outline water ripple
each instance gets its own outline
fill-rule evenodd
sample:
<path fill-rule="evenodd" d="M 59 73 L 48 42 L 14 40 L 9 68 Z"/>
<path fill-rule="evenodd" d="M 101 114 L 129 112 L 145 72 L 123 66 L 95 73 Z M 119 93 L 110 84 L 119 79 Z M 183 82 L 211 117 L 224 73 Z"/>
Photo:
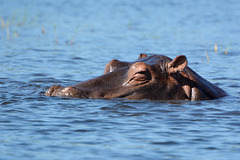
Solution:
<path fill-rule="evenodd" d="M 170 141 L 160 142 L 154 141 L 156 142 L 152 142 L 152 144 L 157 145 L 162 145 L 166 146 L 164 145 L 169 146 L 174 145 L 178 145 L 180 144 L 175 141 Z"/>

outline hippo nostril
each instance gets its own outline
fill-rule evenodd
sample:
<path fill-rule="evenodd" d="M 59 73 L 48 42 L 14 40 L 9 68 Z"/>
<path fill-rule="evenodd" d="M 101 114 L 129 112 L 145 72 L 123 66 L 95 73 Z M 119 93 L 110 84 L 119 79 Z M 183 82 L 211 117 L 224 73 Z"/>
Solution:
<path fill-rule="evenodd" d="M 52 93 L 48 90 L 45 94 L 47 96 L 51 96 Z"/>

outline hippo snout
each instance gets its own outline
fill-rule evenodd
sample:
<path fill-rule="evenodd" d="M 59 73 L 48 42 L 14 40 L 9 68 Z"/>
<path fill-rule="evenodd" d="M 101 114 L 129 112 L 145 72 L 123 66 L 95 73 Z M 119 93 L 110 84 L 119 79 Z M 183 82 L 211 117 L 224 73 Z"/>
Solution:
<path fill-rule="evenodd" d="M 47 96 L 57 96 L 63 88 L 61 85 L 52 85 L 45 94 Z"/>
<path fill-rule="evenodd" d="M 47 91 L 45 95 L 48 96 L 53 96 L 68 97 L 79 97 L 80 95 L 80 91 L 75 87 L 70 86 L 68 87 L 64 87 L 60 85 L 54 85 L 50 87 L 48 91 Z"/>

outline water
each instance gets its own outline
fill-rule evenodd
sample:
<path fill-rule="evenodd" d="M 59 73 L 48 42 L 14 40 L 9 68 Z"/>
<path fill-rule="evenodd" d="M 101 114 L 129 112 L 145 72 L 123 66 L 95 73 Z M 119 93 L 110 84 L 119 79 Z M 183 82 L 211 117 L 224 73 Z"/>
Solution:
<path fill-rule="evenodd" d="M 151 1 L 112 1 L 108 0 L 92 1 L 70 1 L 60 0 L 56 2 L 44 0 L 39 1 L 15 0 L 1 0 L 0 11 L 1 20 L 0 37 L 0 139 L 0 160 L 10 160 L 14 159 L 23 160 L 29 159 L 33 160 L 98 159 L 129 159 L 133 160 L 146 159 L 207 159 L 233 159 L 239 159 L 240 153 L 240 90 L 240 73 L 239 69 L 240 47 L 240 2 L 236 0 L 222 1 L 207 1 L 202 0 L 198 1 L 185 0 L 180 2 L 172 0 Z M 113 59 L 132 61 L 136 59 L 139 53 L 152 53 L 163 54 L 173 58 L 181 53 L 187 56 L 190 67 L 209 81 L 219 86 L 228 92 L 229 96 L 218 100 L 191 102 L 179 101 L 156 101 L 144 100 L 138 101 L 122 99 L 103 100 L 77 99 L 53 97 L 45 97 L 44 92 L 53 84 L 58 84 L 66 86 L 98 76 L 102 74 L 106 63 Z M 218 52 L 214 52 L 215 43 L 218 47 Z M 208 62 L 206 52 L 209 58 Z"/>

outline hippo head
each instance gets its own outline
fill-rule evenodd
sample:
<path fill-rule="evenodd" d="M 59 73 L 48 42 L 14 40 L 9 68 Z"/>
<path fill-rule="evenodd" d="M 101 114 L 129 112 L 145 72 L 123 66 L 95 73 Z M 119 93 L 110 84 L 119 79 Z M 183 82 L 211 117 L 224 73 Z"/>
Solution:
<path fill-rule="evenodd" d="M 174 79 L 169 78 L 178 72 L 182 72 L 187 65 L 187 61 L 185 56 L 178 56 L 173 60 L 168 57 L 160 55 L 154 55 L 148 56 L 145 54 L 140 54 L 138 59 L 134 62 L 124 62 L 116 60 L 112 60 L 106 65 L 104 73 L 108 74 L 116 72 L 117 73 L 123 72 L 123 75 L 121 79 L 114 80 L 118 85 L 121 92 L 117 91 L 117 93 L 122 93 L 120 97 L 125 97 L 129 99 L 170 99 L 187 98 L 180 86 L 176 85 Z"/>
<path fill-rule="evenodd" d="M 159 55 L 152 55 L 148 56 L 145 54 L 140 54 L 139 58 L 133 62 L 125 62 L 114 60 L 110 61 L 105 67 L 104 75 L 69 87 L 64 88 L 64 87 L 57 85 L 52 86 L 46 93 L 47 96 L 63 96 L 81 98 L 91 98 L 95 99 L 100 98 L 107 98 L 105 99 L 114 98 L 141 99 L 163 100 L 172 99 L 196 100 L 201 99 L 212 99 L 207 97 L 204 92 L 201 88 L 201 82 L 198 81 L 198 75 L 187 67 L 187 60 L 185 56 L 181 55 L 172 60 L 171 58 L 165 56 Z M 200 81 L 203 81 L 203 83 L 209 83 L 207 81 L 200 77 Z M 216 89 L 211 85 L 207 84 L 207 86 Z"/>

